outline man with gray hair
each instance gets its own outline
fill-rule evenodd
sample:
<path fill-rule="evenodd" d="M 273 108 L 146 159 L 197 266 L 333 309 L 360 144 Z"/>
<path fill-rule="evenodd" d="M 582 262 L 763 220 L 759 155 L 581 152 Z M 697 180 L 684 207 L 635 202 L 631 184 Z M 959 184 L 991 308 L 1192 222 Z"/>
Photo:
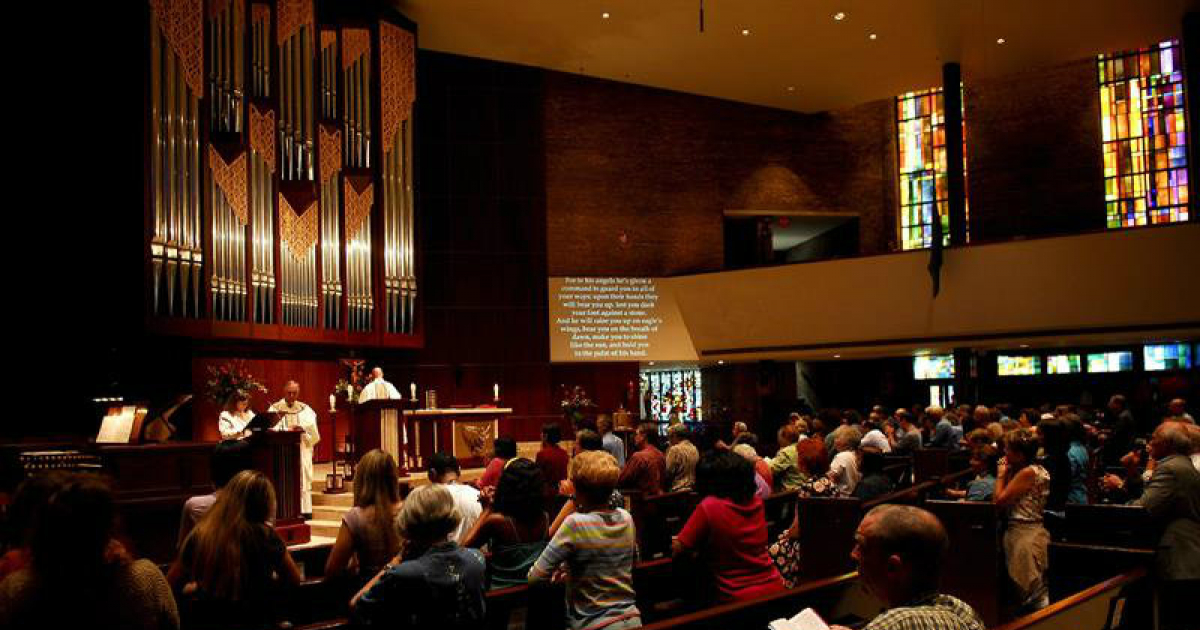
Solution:
<path fill-rule="evenodd" d="M 859 449 L 862 439 L 862 433 L 855 427 L 848 425 L 843 425 L 834 432 L 834 448 L 837 453 L 831 461 L 828 476 L 833 483 L 840 496 L 851 496 L 862 477 L 860 470 L 860 460 Z"/>
<path fill-rule="evenodd" d="M 668 437 L 671 445 L 666 452 L 665 456 L 667 477 L 666 482 L 668 492 L 673 492 L 693 489 L 695 485 L 695 472 L 699 459 L 698 449 L 692 444 L 689 438 L 689 430 L 685 424 L 680 423 L 669 427 Z"/>
<path fill-rule="evenodd" d="M 301 480 L 302 484 L 300 494 L 301 512 L 304 517 L 311 519 L 312 511 L 313 452 L 315 446 L 320 440 L 316 413 L 311 407 L 298 400 L 300 392 L 299 384 L 294 380 L 289 380 L 285 385 L 283 390 L 284 398 L 270 406 L 269 411 L 279 414 L 279 421 L 273 429 L 280 431 L 302 431 L 300 446 Z"/>
<path fill-rule="evenodd" d="M 884 504 L 869 511 L 859 525 L 855 535 L 856 544 L 850 556 L 858 563 L 859 579 L 863 586 L 886 605 L 887 609 L 871 621 L 863 630 L 984 630 L 984 623 L 972 607 L 957 598 L 937 592 L 943 559 L 949 547 L 948 537 L 940 521 L 930 512 L 911 506 Z M 833 630 L 846 630 L 840 626 L 834 626 Z"/>

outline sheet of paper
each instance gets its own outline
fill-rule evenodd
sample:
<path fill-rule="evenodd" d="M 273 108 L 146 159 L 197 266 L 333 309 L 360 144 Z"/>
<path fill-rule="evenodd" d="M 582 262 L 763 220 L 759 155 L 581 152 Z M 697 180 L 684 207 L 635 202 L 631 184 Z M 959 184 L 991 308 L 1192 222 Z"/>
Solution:
<path fill-rule="evenodd" d="M 812 608 L 806 608 L 796 615 L 789 619 L 779 619 L 770 623 L 769 626 L 770 630 L 829 630 L 829 626 L 824 621 Z"/>
<path fill-rule="evenodd" d="M 117 413 L 111 413 L 104 417 L 96 442 L 101 443 L 112 443 L 125 444 L 129 443 L 132 432 L 137 406 L 122 406 Z"/>

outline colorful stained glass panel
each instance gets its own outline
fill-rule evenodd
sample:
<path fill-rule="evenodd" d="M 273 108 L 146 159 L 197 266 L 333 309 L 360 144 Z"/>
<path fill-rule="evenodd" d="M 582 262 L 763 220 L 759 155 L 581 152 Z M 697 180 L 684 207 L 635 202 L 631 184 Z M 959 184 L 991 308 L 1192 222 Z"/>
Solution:
<path fill-rule="evenodd" d="M 997 358 L 999 376 L 1028 376 L 1041 374 L 1041 360 L 1039 356 L 1017 356 L 999 355 Z"/>
<path fill-rule="evenodd" d="M 900 206 L 900 239 L 903 250 L 926 248 L 932 244 L 934 214 L 942 224 L 944 244 L 949 244 L 949 228 L 944 106 L 942 88 L 936 88 L 902 94 L 896 98 L 897 132 Z M 964 117 L 964 173 L 966 168 L 966 130 Z"/>
<path fill-rule="evenodd" d="M 1155 371 L 1185 369 L 1192 367 L 1191 348 L 1189 344 L 1158 344 L 1144 346 L 1144 363 L 1146 371 Z"/>
<path fill-rule="evenodd" d="M 1047 357 L 1047 372 L 1050 374 L 1072 374 L 1082 372 L 1081 360 L 1081 356 L 1077 354 L 1065 354 L 1061 355 L 1051 355 Z"/>
<path fill-rule="evenodd" d="M 927 355 L 914 357 L 914 379 L 919 380 L 946 379 L 954 378 L 954 362 L 953 355 Z"/>
<path fill-rule="evenodd" d="M 1090 373 L 1102 373 L 1131 371 L 1133 368 L 1133 357 L 1131 352 L 1125 351 L 1118 352 L 1092 353 L 1087 355 L 1087 371 Z"/>

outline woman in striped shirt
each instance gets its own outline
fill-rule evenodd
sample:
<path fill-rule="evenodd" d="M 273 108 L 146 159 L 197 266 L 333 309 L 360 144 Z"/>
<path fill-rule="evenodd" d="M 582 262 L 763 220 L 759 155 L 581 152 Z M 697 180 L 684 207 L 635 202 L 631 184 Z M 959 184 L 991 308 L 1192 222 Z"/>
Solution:
<path fill-rule="evenodd" d="M 620 472 L 613 457 L 605 451 L 586 451 L 576 455 L 570 475 L 575 489 L 578 511 L 566 518 L 529 572 L 530 583 L 561 579 L 565 567 L 567 623 L 571 630 L 619 630 L 641 626 L 640 613 L 636 606 L 632 572 L 636 557 L 636 537 L 631 515 L 624 509 L 610 507 L 609 500 Z"/>

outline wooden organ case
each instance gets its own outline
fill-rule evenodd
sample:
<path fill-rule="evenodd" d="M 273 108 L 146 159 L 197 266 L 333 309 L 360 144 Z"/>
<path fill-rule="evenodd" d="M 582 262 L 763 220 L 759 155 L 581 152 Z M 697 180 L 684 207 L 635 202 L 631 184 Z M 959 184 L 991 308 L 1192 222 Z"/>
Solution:
<path fill-rule="evenodd" d="M 156 333 L 211 338 L 299 341 L 364 346 L 419 347 L 424 341 L 419 297 L 414 144 L 416 26 L 380 0 L 148 0 L 146 11 L 145 255 L 147 330 Z"/>

